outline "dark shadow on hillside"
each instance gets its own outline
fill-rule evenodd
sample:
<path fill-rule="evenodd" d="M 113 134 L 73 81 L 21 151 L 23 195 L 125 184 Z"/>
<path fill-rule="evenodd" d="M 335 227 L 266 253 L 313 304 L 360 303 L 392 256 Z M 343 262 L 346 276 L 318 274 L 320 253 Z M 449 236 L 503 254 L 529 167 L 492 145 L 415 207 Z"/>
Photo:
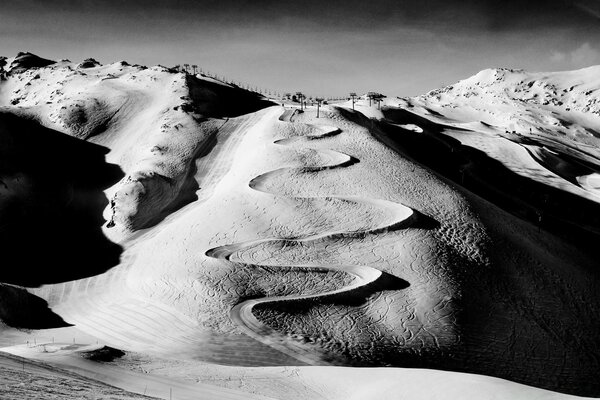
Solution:
<path fill-rule="evenodd" d="M 433 218 L 417 210 L 413 210 L 414 215 L 414 219 L 410 225 L 411 228 L 418 229 L 424 229 L 428 230 L 437 229 L 441 226 L 440 222 Z"/>
<path fill-rule="evenodd" d="M 201 142 L 194 155 L 189 162 L 186 175 L 181 187 L 177 187 L 177 196 L 167 204 L 159 204 L 147 202 L 139 202 L 136 215 L 130 221 L 126 216 L 125 221 L 121 220 L 117 210 L 107 226 L 111 228 L 122 222 L 127 223 L 127 228 L 136 231 L 153 227 L 177 211 L 198 199 L 198 192 L 201 188 L 197 179 L 199 173 L 197 165 L 198 160 L 209 155 L 218 142 L 218 132 L 225 123 L 216 119 L 226 119 L 230 126 L 237 122 L 229 122 L 229 118 L 233 118 L 258 111 L 276 104 L 257 93 L 242 89 L 234 85 L 222 84 L 206 79 L 200 79 L 192 75 L 185 74 L 185 84 L 188 90 L 188 95 L 179 97 L 183 101 L 173 108 L 189 114 L 208 134 L 206 141 Z M 153 172 L 142 174 L 133 180 L 142 185 L 147 193 L 162 193 L 168 197 L 174 188 L 172 178 Z M 113 210 L 119 208 L 120 198 L 115 196 L 112 201 Z"/>
<path fill-rule="evenodd" d="M 458 315 L 458 325 L 463 330 L 460 346 L 448 353 L 432 351 L 414 354 L 388 351 L 382 344 L 379 351 L 385 364 L 403 367 L 430 368 L 489 375 L 551 390 L 582 396 L 598 396 L 600 389 L 596 377 L 598 369 L 598 354 L 592 344 L 598 336 L 596 325 L 583 312 L 581 325 L 575 328 L 554 329 L 562 321 L 559 312 L 551 308 L 545 312 L 542 306 L 528 302 L 535 292 L 563 287 L 558 293 L 569 293 L 558 275 L 554 275 L 542 284 L 531 277 L 543 275 L 544 269 L 524 259 L 525 263 L 517 266 L 519 272 L 501 265 L 483 274 L 471 273 L 462 275 L 460 279 L 466 289 L 460 302 L 464 307 Z M 447 134 L 456 128 L 433 122 L 403 109 L 383 109 L 387 121 L 373 122 L 372 134 L 405 157 L 406 156 L 511 214 L 561 239 L 593 261 L 600 238 L 600 205 L 587 199 L 519 175 L 482 151 L 462 144 Z M 531 354 L 514 350 L 535 339 L 535 335 L 527 336 L 525 326 L 530 323 L 541 329 L 551 340 L 544 339 L 544 348 L 532 347 Z M 573 276 L 584 273 L 588 281 L 597 282 L 600 272 L 591 262 L 583 265 L 573 263 Z M 563 296 L 562 301 L 584 308 L 596 309 L 597 299 L 572 294 Z M 505 308 L 514 308 L 523 317 L 518 324 L 510 317 L 502 316 Z M 397 124 L 415 124 L 423 129 L 422 134 L 404 129 Z M 516 296 L 510 286 L 520 281 L 523 286 Z M 502 252 L 513 250 L 509 247 L 496 250 Z M 511 331 L 503 331 L 515 323 Z M 529 170 L 528 174 L 534 175 L 536 170 Z M 580 163 L 577 152 L 573 156 Z M 511 219 L 507 218 L 502 222 L 510 223 Z M 461 259 L 453 262 L 460 266 Z M 499 339 L 505 335 L 511 339 Z M 573 173 L 580 173 L 581 167 Z"/>
<path fill-rule="evenodd" d="M 312 307 L 316 304 L 332 304 L 356 307 L 365 304 L 370 297 L 375 294 L 382 291 L 394 291 L 406 289 L 410 286 L 408 281 L 382 271 L 381 276 L 375 281 L 351 291 L 328 295 L 324 295 L 316 298 L 300 299 L 292 301 L 287 301 L 268 303 L 264 306 L 279 312 L 293 313 L 302 313 L 304 309 Z"/>
<path fill-rule="evenodd" d="M 198 190 L 201 189 L 196 178 L 196 174 L 198 173 L 197 160 L 207 156 L 215 147 L 218 143 L 218 131 L 216 128 L 205 141 L 191 160 L 186 177 L 177 197 L 165 208 L 159 212 L 150 220 L 144 223 L 142 227 L 133 226 L 137 229 L 141 229 L 151 227 L 157 225 L 170 215 L 198 199 Z"/>
<path fill-rule="evenodd" d="M 46 301 L 28 292 L 24 289 L 4 284 L 0 284 L 0 321 L 12 327 L 22 329 L 47 329 L 71 326 L 49 308 Z"/>
<path fill-rule="evenodd" d="M 405 110 L 391 109 L 384 109 L 384 114 L 388 120 L 374 123 L 383 135 L 379 135 L 380 139 L 398 149 L 404 154 L 508 212 L 558 236 L 569 242 L 574 243 L 580 248 L 585 247 L 590 250 L 600 242 L 600 206 L 595 202 L 516 174 L 499 162 L 478 149 L 463 145 L 457 140 L 442 133 L 446 130 L 454 128 L 432 122 Z M 405 124 L 410 123 L 419 125 L 425 132 L 419 133 L 399 127 L 397 123 Z"/>
<path fill-rule="evenodd" d="M 42 58 L 34 54 L 27 52 L 19 52 L 7 69 L 11 69 L 10 70 L 9 74 L 13 74 L 22 72 L 29 69 L 36 68 L 41 68 L 50 65 L 55 64 L 55 61 L 50 60 Z"/>
<path fill-rule="evenodd" d="M 121 247 L 108 240 L 100 230 L 104 221 L 102 213 L 108 202 L 103 190 L 116 183 L 124 175 L 119 167 L 105 162 L 106 148 L 76 139 L 42 126 L 38 123 L 6 112 L 0 112 L 0 242 L 2 246 L 0 274 L 0 281 L 30 287 L 73 280 L 103 273 L 120 262 Z"/>
<path fill-rule="evenodd" d="M 258 111 L 276 104 L 268 100 L 257 93 L 242 89 L 236 86 L 221 84 L 197 78 L 191 75 L 186 75 L 186 82 L 189 89 L 190 102 L 183 106 L 189 108 L 184 111 L 192 111 L 200 113 L 206 117 L 221 118 L 231 118 Z"/>

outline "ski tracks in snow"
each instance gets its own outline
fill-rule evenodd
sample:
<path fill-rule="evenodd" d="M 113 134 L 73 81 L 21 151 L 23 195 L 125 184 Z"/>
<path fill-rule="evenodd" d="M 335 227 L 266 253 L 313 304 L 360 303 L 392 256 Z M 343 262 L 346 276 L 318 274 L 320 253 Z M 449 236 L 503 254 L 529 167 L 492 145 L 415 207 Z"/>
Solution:
<path fill-rule="evenodd" d="M 205 254 L 210 257 L 244 264 L 259 268 L 267 266 L 273 268 L 271 264 L 250 263 L 239 258 L 238 253 L 262 244 L 279 243 L 283 246 L 340 238 L 358 239 L 370 234 L 375 234 L 410 226 L 416 216 L 412 209 L 401 204 L 388 201 L 359 196 L 297 197 L 293 197 L 274 192 L 270 189 L 268 183 L 278 176 L 288 173 L 316 173 L 326 170 L 348 167 L 361 161 L 351 156 L 334 150 L 310 149 L 317 152 L 321 161 L 318 165 L 308 165 L 276 169 L 257 176 L 249 182 L 249 187 L 257 191 L 271 195 L 290 198 L 300 201 L 318 201 L 323 200 L 356 204 L 362 208 L 367 208 L 383 210 L 386 217 L 383 221 L 372 221 L 372 226 L 359 228 L 352 230 L 330 230 L 289 238 L 281 238 L 275 237 L 229 244 L 209 249 Z M 352 281 L 345 286 L 316 294 L 303 294 L 279 296 L 270 296 L 242 301 L 231 309 L 230 317 L 245 334 L 302 362 L 312 365 L 326 365 L 330 364 L 302 344 L 295 341 L 258 320 L 252 311 L 255 306 L 262 304 L 313 300 L 318 301 L 336 295 L 352 292 L 372 284 L 382 277 L 382 271 L 371 267 L 359 265 L 336 265 L 330 264 L 322 265 L 291 263 L 287 265 L 277 265 L 283 269 L 295 268 L 336 271 L 341 271 L 352 276 Z M 290 117 L 287 110 L 278 118 L 289 125 L 285 128 L 293 130 L 295 126 L 301 125 L 303 135 L 274 140 L 274 144 L 285 146 L 296 144 L 306 144 L 312 141 L 331 137 L 342 134 L 342 130 L 336 127 L 302 124 L 283 120 Z"/>

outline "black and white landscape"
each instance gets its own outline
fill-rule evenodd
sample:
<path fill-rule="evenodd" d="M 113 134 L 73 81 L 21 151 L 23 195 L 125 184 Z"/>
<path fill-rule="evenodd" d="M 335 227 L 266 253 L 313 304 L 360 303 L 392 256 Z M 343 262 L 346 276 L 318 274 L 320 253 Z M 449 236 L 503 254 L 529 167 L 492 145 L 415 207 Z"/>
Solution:
<path fill-rule="evenodd" d="M 112 2 L 38 2 L 32 0 L 6 8 L 6 57 L 0 57 L 0 398 L 5 399 L 565 399 L 600 397 L 600 69 L 599 3 L 592 1 L 534 1 L 521 9 L 511 0 L 503 7 L 493 2 L 424 2 L 432 9 L 409 2 L 358 3 L 304 4 L 314 15 L 303 16 L 300 4 L 265 3 L 262 8 L 248 4 L 158 1 L 144 9 Z M 43 37 L 33 25 L 22 41 L 15 24 L 24 14 L 24 4 L 37 6 L 33 20 L 42 28 L 53 17 L 72 24 Z M 202 47 L 190 49 L 186 32 L 195 30 L 216 35 L 205 51 L 228 55 L 231 63 L 202 65 Z M 476 32 L 480 37 L 454 51 L 447 65 L 430 66 L 426 48 L 454 44 Z M 111 47 L 87 36 L 67 38 L 93 15 L 97 20 L 89 32 L 126 33 Z M 389 55 L 399 30 L 413 34 L 398 47 L 420 59 L 421 70 L 408 74 L 401 58 Z M 160 41 L 153 47 L 136 35 L 154 35 L 143 22 L 151 22 L 168 37 L 180 37 L 186 59 Z M 307 62 L 291 66 L 277 49 L 291 41 L 298 34 L 297 49 Z M 255 46 L 239 39 L 240 32 L 255 32 Z M 266 34 L 278 26 L 290 27 L 277 39 Z M 340 12 L 339 27 L 323 23 Z M 505 61 L 511 68 L 489 65 L 489 60 Z M 375 71 L 355 70 L 373 61 Z M 520 52 L 518 43 L 529 46 L 530 56 Z M 305 42 L 317 31 L 318 42 Z M 169 24 L 179 20 L 179 34 Z M 342 63 L 348 55 L 356 65 Z"/>

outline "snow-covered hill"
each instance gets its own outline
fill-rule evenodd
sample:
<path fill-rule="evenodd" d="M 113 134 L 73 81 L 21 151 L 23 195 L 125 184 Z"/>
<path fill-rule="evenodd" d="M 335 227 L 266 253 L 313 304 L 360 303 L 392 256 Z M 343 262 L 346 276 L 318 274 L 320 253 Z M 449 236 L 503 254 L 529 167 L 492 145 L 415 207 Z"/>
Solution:
<path fill-rule="evenodd" d="M 257 95 L 218 81 L 196 77 L 158 66 L 149 68 L 124 62 L 102 65 L 92 59 L 76 64 L 66 60 L 58 62 L 49 61 L 28 53 L 19 53 L 16 57 L 5 60 L 6 64 L 0 70 L 3 80 L 0 90 L 0 107 L 10 107 L 10 111 L 27 118 L 33 118 L 44 126 L 109 148 L 110 152 L 107 161 L 118 165 L 126 172 L 123 180 L 110 191 L 111 204 L 105 215 L 108 220 L 109 236 L 118 241 L 122 240 L 132 232 L 150 226 L 163 217 L 168 211 L 188 202 L 195 192 L 195 183 L 192 178 L 193 161 L 204 144 L 214 135 L 223 119 L 254 111 L 270 103 Z M 208 121 L 209 116 L 221 119 Z"/>
<path fill-rule="evenodd" d="M 572 141 L 598 148 L 600 144 L 600 66 L 593 66 L 582 70 L 548 73 L 532 73 L 521 70 L 499 69 L 488 69 L 455 84 L 409 100 L 409 104 L 431 108 L 449 118 L 462 123 L 479 122 L 501 129 L 522 134 L 544 134 L 556 136 L 564 136 Z"/>
<path fill-rule="evenodd" d="M 455 84 L 414 98 L 388 99 L 384 113 L 386 118 L 401 128 L 410 131 L 427 129 L 436 139 L 445 138 L 446 146 L 458 152 L 460 145 L 477 150 L 496 161 L 514 175 L 513 184 L 523 178 L 533 183 L 530 197 L 540 196 L 535 213 L 544 213 L 548 203 L 555 208 L 555 214 L 563 214 L 564 218 L 586 226 L 593 231 L 599 232 L 600 224 L 592 205 L 588 206 L 586 202 L 576 211 L 578 200 L 565 202 L 572 204 L 567 207 L 557 199 L 570 195 L 595 203 L 600 203 L 600 65 L 580 70 L 549 73 L 531 73 L 520 70 L 488 69 Z M 482 167 L 462 160 L 455 172 L 463 177 L 473 175 Z M 447 143 L 451 137 L 458 142 L 453 145 Z M 473 152 L 465 157 L 472 161 Z"/>
<path fill-rule="evenodd" d="M 495 124 L 471 118 L 497 106 L 485 103 L 486 95 L 454 99 L 468 111 L 446 105 L 435 97 L 387 101 L 380 111 L 362 98 L 354 111 L 333 105 L 299 112 L 293 107 L 283 107 L 226 83 L 156 67 L 147 68 L 122 62 L 104 65 L 92 60 L 50 63 L 27 53 L 5 61 L 0 84 L 0 139 L 11 145 L 0 156 L 0 234 L 9 247 L 3 254 L 0 293 L 3 321 L 22 329 L 32 318 L 4 318 L 21 303 L 46 322 L 58 341 L 69 342 L 82 332 L 111 347 L 184 363 L 207 362 L 239 366 L 340 365 L 432 368 L 489 375 L 554 390 L 582 395 L 600 394 L 597 315 L 600 308 L 596 251 L 555 235 L 552 227 L 534 223 L 497 199 L 528 200 L 522 193 L 503 193 L 507 181 L 519 189 L 543 180 L 559 193 L 577 196 L 577 201 L 552 192 L 553 215 L 564 209 L 563 220 L 583 224 L 575 213 L 597 207 L 592 191 L 554 174 L 539 174 L 541 162 L 561 164 L 520 138 L 529 132 L 507 133 L 500 121 L 513 121 L 503 113 Z M 585 150 L 588 143 L 574 134 L 539 131 L 536 136 L 568 144 L 561 150 L 592 166 L 593 154 Z M 463 166 L 469 179 L 479 178 L 477 188 L 444 178 L 439 169 Z M 516 186 L 496 164 L 489 168 L 489 159 L 520 172 L 523 180 Z M 455 149 L 458 135 L 467 144 L 479 145 L 487 156 Z M 388 131 L 368 117 L 393 119 L 398 130 Z M 33 336 L 3 327 L 11 339 L 28 340 Z M 506 99 L 506 112 L 515 113 L 517 101 Z M 533 118 L 544 118 L 542 111 L 526 108 Z M 425 399 L 430 393 L 426 388 L 416 391 Z M 460 164 L 450 154 L 460 154 Z"/>

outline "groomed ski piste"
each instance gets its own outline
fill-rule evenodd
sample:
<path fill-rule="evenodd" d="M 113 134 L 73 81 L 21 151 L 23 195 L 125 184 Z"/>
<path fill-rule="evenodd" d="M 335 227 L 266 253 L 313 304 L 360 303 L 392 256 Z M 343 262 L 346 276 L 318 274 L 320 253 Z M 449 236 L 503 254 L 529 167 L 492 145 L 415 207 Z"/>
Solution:
<path fill-rule="evenodd" d="M 61 212 L 27 203 L 29 216 L 41 212 L 45 219 L 30 219 L 25 227 L 59 247 L 60 253 L 35 250 L 44 244 L 20 239 L 10 222 L 2 227 L 2 236 L 29 258 L 7 257 L 2 282 L 1 351 L 45 362 L 52 374 L 76 373 L 81 382 L 93 379 L 136 394 L 163 398 L 251 398 L 396 399 L 403 398 L 562 399 L 598 395 L 597 315 L 598 311 L 596 262 L 593 253 L 541 227 L 484 193 L 469 192 L 469 169 L 465 186 L 427 165 L 440 149 L 411 147 L 417 135 L 445 135 L 480 150 L 524 178 L 579 197 L 556 197 L 556 203 L 593 208 L 595 177 L 589 139 L 563 137 L 543 131 L 523 140 L 507 125 L 461 120 L 436 103 L 437 98 L 387 99 L 381 110 L 360 98 L 353 112 L 351 103 L 324 106 L 319 119 L 313 106 L 300 113 L 296 104 L 267 99 L 228 84 L 159 67 L 146 68 L 121 62 L 115 64 L 46 62 L 25 53 L 6 61 L 5 80 L 0 83 L 1 131 L 32 166 L 17 174 L 9 168 L 0 171 L 2 199 L 40 198 L 56 193 L 59 211 L 78 203 L 103 212 L 92 220 L 94 237 L 79 233 L 88 258 L 68 257 L 71 230 L 78 226 Z M 83 166 L 74 180 L 52 170 L 53 147 L 36 148 L 36 141 L 18 142 L 18 133 L 27 129 L 40 138 L 61 134 L 77 137 L 86 147 L 72 146 L 96 166 Z M 126 355 L 104 362 L 82 359 L 81 354 L 106 346 L 124 351 Z M 118 165 L 120 175 L 84 184 L 87 173 Z M 21 360 L 4 356 L 2 374 L 15 377 Z M 593 235 L 594 221 L 579 221 L 569 208 L 566 219 Z M 579 152 L 541 146 L 538 137 L 566 143 Z M 597 116 L 590 112 L 573 131 L 593 130 Z M 31 391 L 10 391 L 27 398 L 45 391 L 30 385 Z M 35 379 L 36 367 L 26 367 L 19 379 Z M 562 159 L 583 165 L 573 169 L 555 159 L 558 153 Z M 116 254 L 111 259 L 99 257 L 106 245 Z M 50 187 L 38 183 L 44 174 L 54 176 Z M 492 188 L 504 178 L 496 174 L 485 183 Z M 404 130 L 391 132 L 381 125 L 383 120 Z M 545 111 L 531 107 L 530 113 L 542 121 Z M 529 125 L 518 133 L 527 137 Z"/>

